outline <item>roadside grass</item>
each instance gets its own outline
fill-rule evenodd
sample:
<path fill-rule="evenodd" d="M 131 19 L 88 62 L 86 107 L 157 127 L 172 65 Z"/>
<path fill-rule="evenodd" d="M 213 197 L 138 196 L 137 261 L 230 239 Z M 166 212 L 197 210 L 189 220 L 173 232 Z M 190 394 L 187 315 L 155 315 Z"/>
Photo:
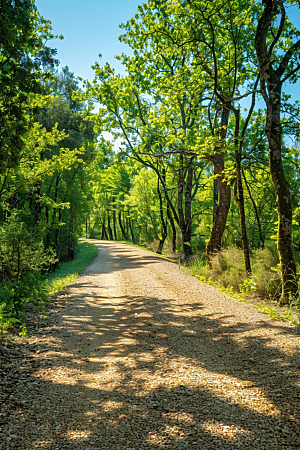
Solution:
<path fill-rule="evenodd" d="M 45 278 L 41 276 L 36 276 L 36 285 L 34 291 L 29 295 L 22 297 L 22 301 L 19 308 L 20 314 L 17 318 L 12 314 L 9 302 L 5 302 L 5 298 L 4 296 L 0 305 L 0 336 L 4 334 L 9 328 L 14 328 L 19 326 L 20 330 L 20 336 L 25 337 L 26 335 L 26 324 L 22 322 L 25 314 L 26 306 L 29 303 L 36 305 L 40 311 L 44 311 L 44 305 L 50 295 L 65 289 L 70 284 L 74 282 L 80 273 L 84 271 L 87 266 L 91 263 L 96 256 L 98 251 L 96 246 L 94 244 L 87 242 L 83 242 L 78 244 L 75 252 L 75 256 L 73 260 L 68 262 L 60 263 L 55 271 Z"/>
<path fill-rule="evenodd" d="M 203 256 L 195 260 L 186 268 L 187 272 L 199 279 L 201 282 L 212 285 L 226 294 L 243 302 L 251 305 L 261 312 L 270 316 L 271 320 L 278 320 L 290 323 L 299 329 L 300 327 L 300 306 L 299 302 L 291 301 L 289 305 L 280 306 L 278 302 L 280 293 L 280 275 L 278 255 L 275 246 L 270 244 L 263 250 L 258 250 L 253 254 L 252 261 L 252 274 L 249 279 L 245 273 L 242 250 L 235 247 L 231 247 L 215 254 L 212 259 L 211 263 L 211 267 L 207 266 Z"/>
<path fill-rule="evenodd" d="M 65 262 L 60 264 L 53 274 L 49 275 L 43 282 L 42 284 L 45 294 L 48 296 L 57 292 L 65 289 L 67 285 L 68 285 L 74 282 L 80 273 L 84 271 L 87 266 L 91 263 L 96 256 L 98 251 L 96 246 L 94 244 L 87 242 L 83 242 L 78 244 L 77 250 L 75 254 L 75 258 L 71 261 Z"/>

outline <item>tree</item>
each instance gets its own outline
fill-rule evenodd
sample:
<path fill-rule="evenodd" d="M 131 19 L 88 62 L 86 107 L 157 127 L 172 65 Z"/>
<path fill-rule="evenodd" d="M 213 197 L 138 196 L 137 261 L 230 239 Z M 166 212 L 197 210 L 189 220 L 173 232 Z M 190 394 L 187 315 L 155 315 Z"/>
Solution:
<path fill-rule="evenodd" d="M 53 34 L 50 22 L 39 15 L 33 0 L 0 0 L 0 7 L 0 173 L 4 174 L 9 169 L 18 165 L 20 152 L 23 147 L 23 137 L 31 123 L 27 121 L 29 109 L 35 110 L 40 106 L 38 96 L 32 103 L 32 94 L 43 94 L 43 86 L 40 82 L 41 78 L 47 79 L 47 73 L 42 73 L 42 67 L 53 67 L 58 62 L 55 58 L 56 50 L 49 48 L 46 44 L 47 40 L 57 37 Z"/>
<path fill-rule="evenodd" d="M 300 42 L 300 32 L 291 26 L 286 14 L 284 0 L 264 0 L 262 4 L 264 9 L 258 21 L 255 42 L 256 52 L 259 65 L 260 83 L 262 94 L 267 107 L 266 122 L 266 133 L 269 145 L 269 166 L 277 197 L 278 211 L 278 238 L 277 243 L 280 260 L 282 279 L 282 286 L 281 303 L 289 303 L 290 295 L 297 296 L 297 286 L 296 267 L 292 247 L 292 227 L 293 213 L 289 185 L 285 173 L 282 158 L 282 144 L 283 140 L 281 118 L 282 86 L 287 81 L 296 82 L 300 66 L 299 56 Z M 280 24 L 276 27 L 276 20 L 280 16 Z"/>

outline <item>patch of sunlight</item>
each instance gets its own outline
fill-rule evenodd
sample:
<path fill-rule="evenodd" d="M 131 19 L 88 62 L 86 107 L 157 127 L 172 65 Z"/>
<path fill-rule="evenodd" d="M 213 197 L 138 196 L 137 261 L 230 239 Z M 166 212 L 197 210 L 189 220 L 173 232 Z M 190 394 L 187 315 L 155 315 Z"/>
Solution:
<path fill-rule="evenodd" d="M 155 431 L 151 432 L 149 432 L 146 438 L 146 442 L 154 446 L 165 444 L 166 442 L 170 443 L 170 439 L 174 441 L 174 440 L 177 441 L 186 438 L 186 436 L 184 432 L 179 427 L 175 425 L 171 426 L 169 425 L 165 425 L 163 430 L 159 432 Z"/>
<path fill-rule="evenodd" d="M 243 436 L 243 437 L 247 435 L 250 436 L 251 432 L 247 429 L 242 428 L 234 425 L 226 425 L 222 423 L 214 421 L 215 422 L 208 421 L 202 424 L 202 426 L 203 430 L 207 431 L 213 435 L 218 437 L 222 437 L 224 439 L 237 439 Z"/>
<path fill-rule="evenodd" d="M 156 358 L 155 357 L 152 353 L 148 352 L 149 353 L 144 352 L 139 354 L 138 359 L 140 361 L 146 362 L 150 362 L 155 361 Z"/>
<path fill-rule="evenodd" d="M 106 411 L 112 411 L 118 409 L 119 409 L 123 406 L 123 402 L 120 402 L 109 401 L 102 403 L 102 408 Z"/>
<path fill-rule="evenodd" d="M 91 432 L 87 430 L 69 430 L 64 433 L 64 437 L 70 440 L 77 440 L 86 438 L 90 436 L 91 434 Z"/>

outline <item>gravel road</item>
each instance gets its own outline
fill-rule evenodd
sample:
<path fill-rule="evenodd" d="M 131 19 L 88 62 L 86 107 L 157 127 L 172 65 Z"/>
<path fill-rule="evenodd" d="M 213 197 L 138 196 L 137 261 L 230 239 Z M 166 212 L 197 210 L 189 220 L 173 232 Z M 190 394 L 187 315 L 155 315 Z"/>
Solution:
<path fill-rule="evenodd" d="M 229 297 L 188 275 L 175 264 L 135 247 L 107 241 L 94 241 L 99 250 L 97 258 L 67 290 L 53 297 L 48 307 L 48 318 L 38 323 L 33 315 L 29 324 L 29 338 L 26 344 L 9 343 L 1 349 L 0 386 L 0 449 L 96 450 L 149 450 L 166 449 L 211 450 L 252 449 L 257 450 L 300 449 L 300 374 L 299 335 L 286 323 L 272 321 L 252 307 Z"/>

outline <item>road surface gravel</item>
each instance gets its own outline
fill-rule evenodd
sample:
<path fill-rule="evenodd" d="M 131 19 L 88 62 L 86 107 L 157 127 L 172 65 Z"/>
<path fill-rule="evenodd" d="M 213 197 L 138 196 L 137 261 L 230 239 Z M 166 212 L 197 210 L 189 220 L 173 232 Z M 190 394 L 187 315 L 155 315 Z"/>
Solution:
<path fill-rule="evenodd" d="M 9 343 L 2 349 L 0 373 L 0 449 L 140 450 L 175 449 L 215 450 L 252 449 L 259 450 L 300 449 L 300 375 L 299 336 L 289 324 L 274 321 L 254 308 L 228 296 L 188 275 L 176 264 L 133 246 L 107 241 L 94 241 L 99 250 L 98 256 L 80 277 L 66 290 L 53 297 L 47 308 L 49 315 L 42 323 L 33 316 L 29 320 L 28 342 L 24 345 Z"/>

